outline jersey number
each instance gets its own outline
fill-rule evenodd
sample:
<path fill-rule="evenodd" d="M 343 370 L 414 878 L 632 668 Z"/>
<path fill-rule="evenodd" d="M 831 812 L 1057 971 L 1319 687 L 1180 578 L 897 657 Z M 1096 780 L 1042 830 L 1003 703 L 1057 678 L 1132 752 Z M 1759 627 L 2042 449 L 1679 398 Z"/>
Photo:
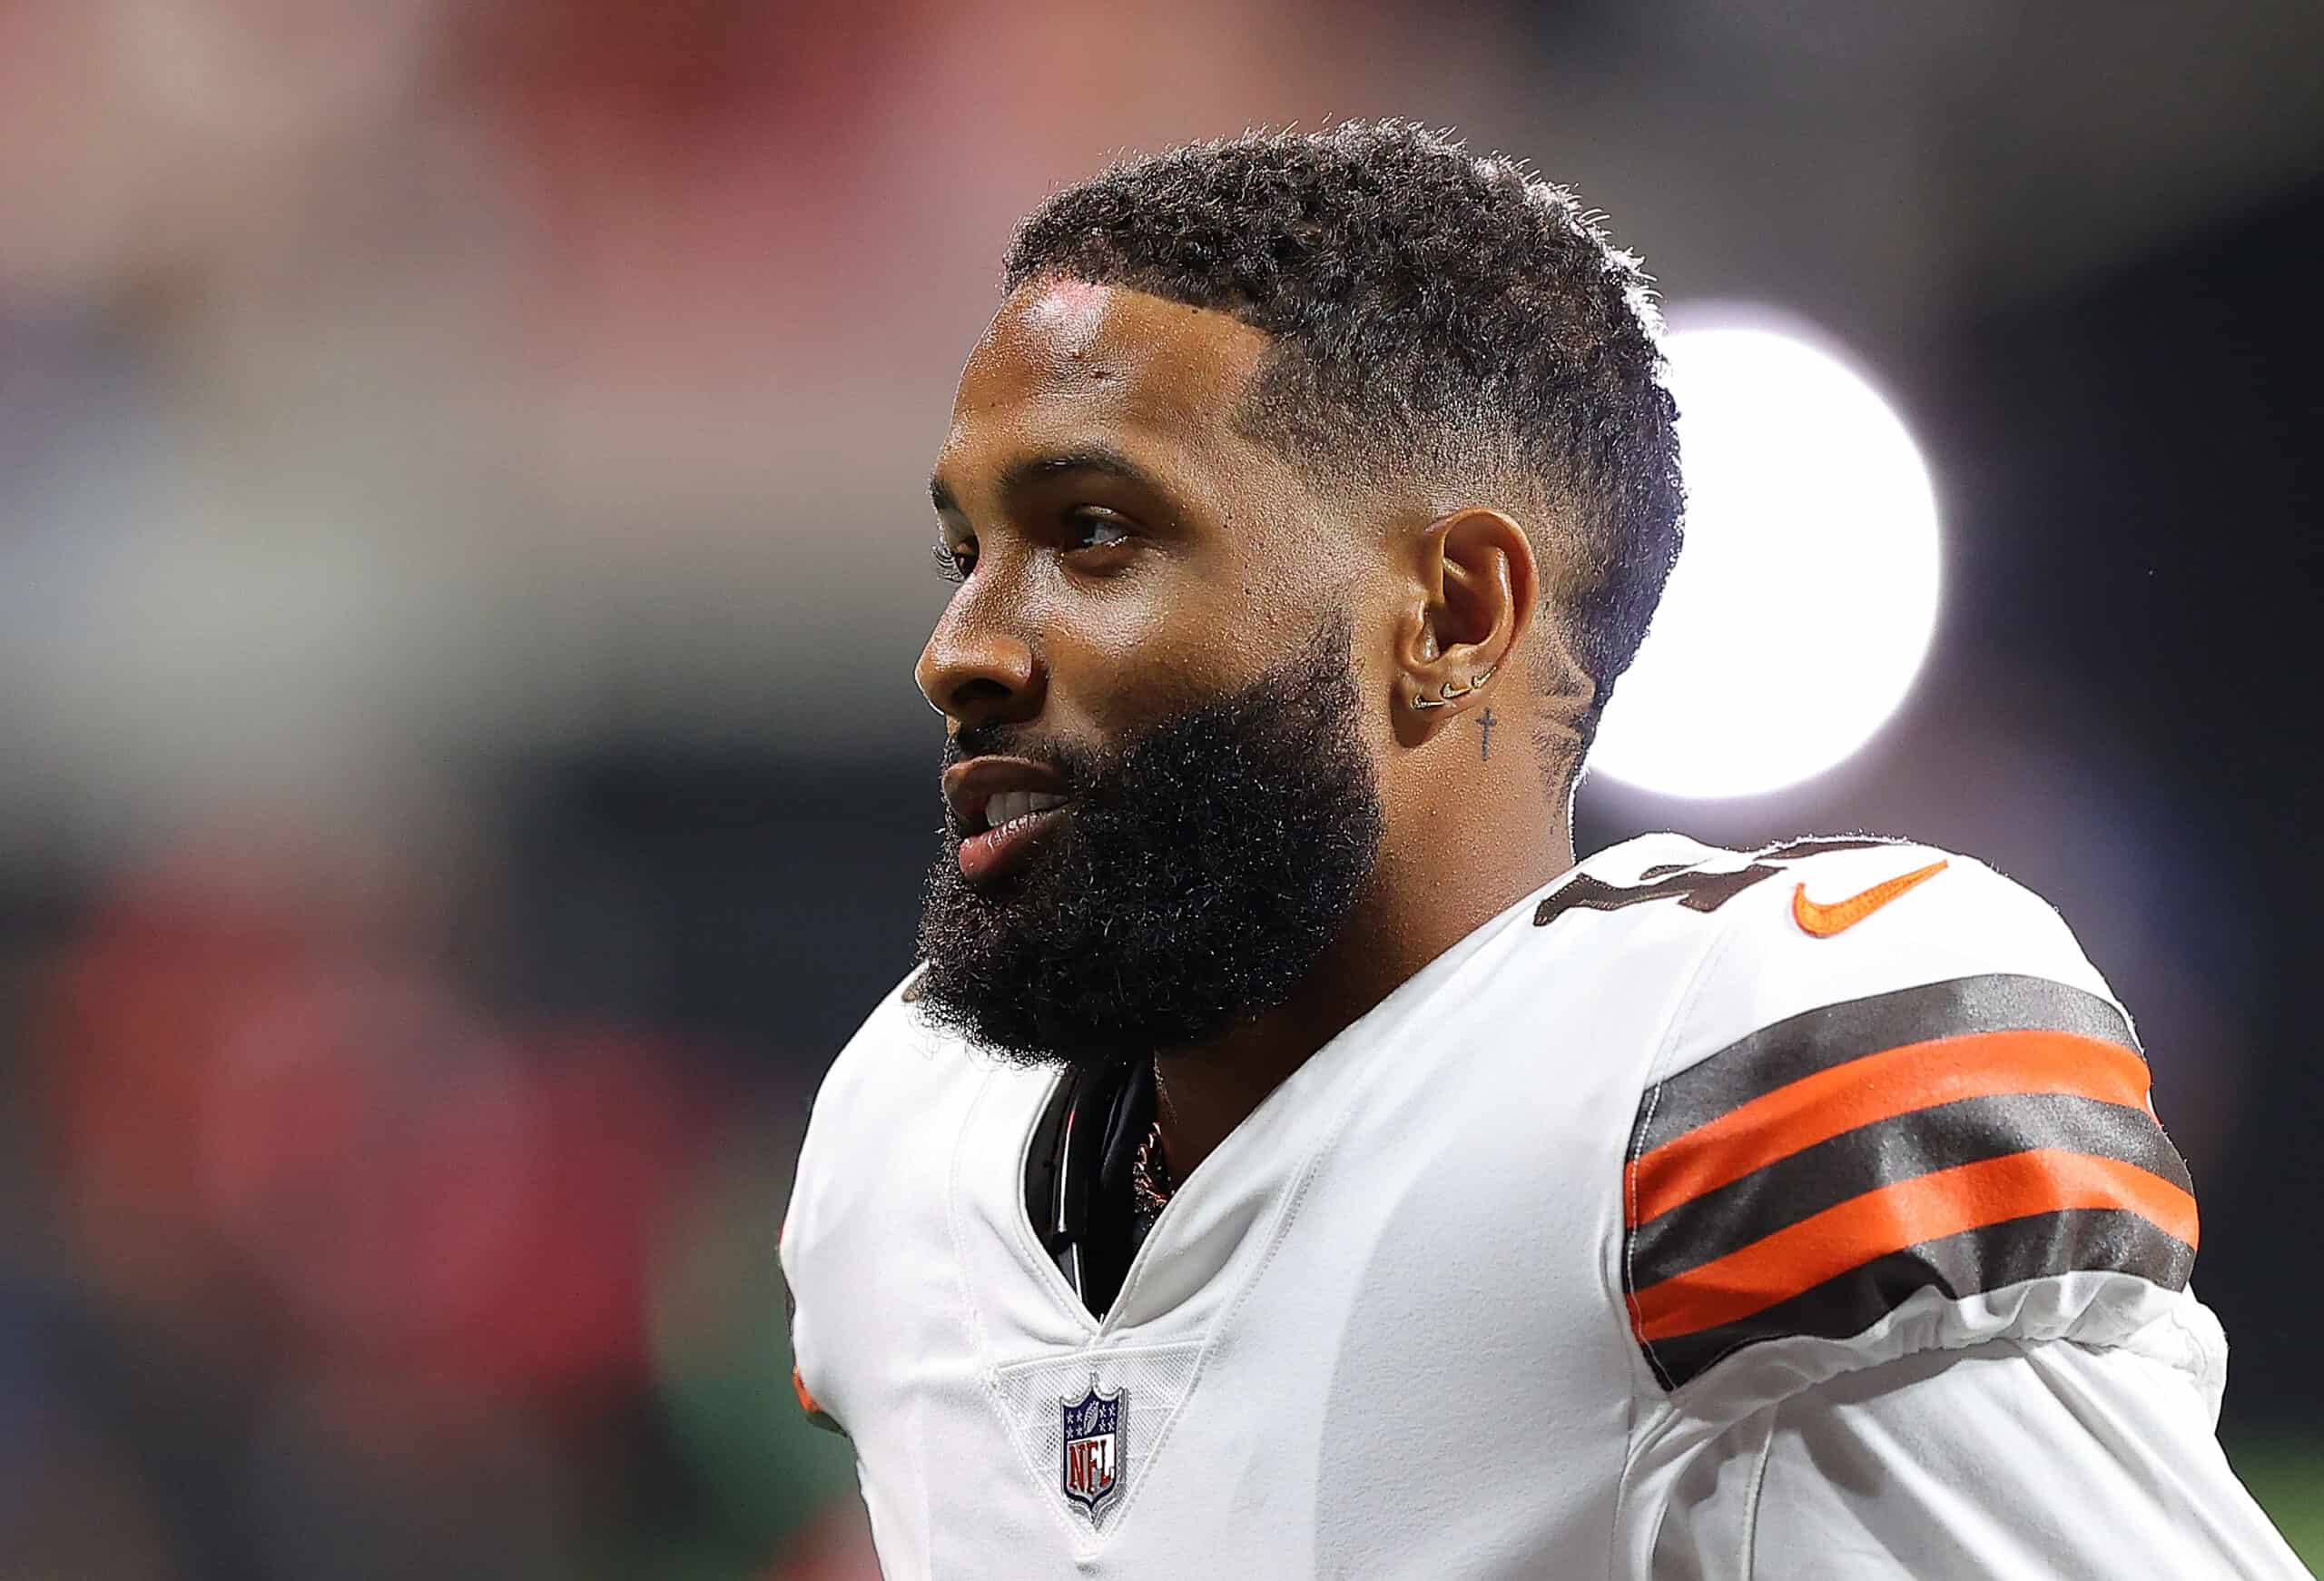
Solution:
<path fill-rule="evenodd" d="M 1585 909 L 1610 912 L 1657 900 L 1674 899 L 1689 909 L 1709 914 L 1744 890 L 1783 870 L 1768 862 L 1792 860 L 1829 851 L 1877 847 L 1893 842 L 1866 838 L 1800 840 L 1757 853 L 1749 865 L 1736 871 L 1706 873 L 1682 867 L 1647 868 L 1637 885 L 1617 886 L 1585 874 L 1540 902 L 1533 917 L 1534 926 L 1545 926 L 1568 910 Z"/>

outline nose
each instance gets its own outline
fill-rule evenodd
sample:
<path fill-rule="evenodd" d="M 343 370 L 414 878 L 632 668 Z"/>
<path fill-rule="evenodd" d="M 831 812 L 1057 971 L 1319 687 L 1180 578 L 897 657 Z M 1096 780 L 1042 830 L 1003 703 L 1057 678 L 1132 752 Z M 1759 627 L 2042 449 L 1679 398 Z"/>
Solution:
<path fill-rule="evenodd" d="M 945 609 L 921 656 L 914 673 L 921 690 L 933 707 L 960 726 L 1024 720 L 1039 712 L 1043 672 L 1029 643 L 985 616 L 977 607 L 979 601 L 964 589 Z"/>

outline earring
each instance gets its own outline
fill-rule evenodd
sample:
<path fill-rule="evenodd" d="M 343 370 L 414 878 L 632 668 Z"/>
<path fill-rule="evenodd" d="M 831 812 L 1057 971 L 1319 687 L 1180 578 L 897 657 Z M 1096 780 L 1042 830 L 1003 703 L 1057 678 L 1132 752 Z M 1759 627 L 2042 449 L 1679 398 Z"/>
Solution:
<path fill-rule="evenodd" d="M 1412 707 L 1418 710 L 1438 708 L 1473 693 L 1482 687 L 1495 671 L 1497 666 L 1489 667 L 1476 674 L 1466 685 L 1458 686 L 1449 681 L 1441 685 L 1439 697 L 1433 699 L 1417 692 L 1411 700 Z"/>

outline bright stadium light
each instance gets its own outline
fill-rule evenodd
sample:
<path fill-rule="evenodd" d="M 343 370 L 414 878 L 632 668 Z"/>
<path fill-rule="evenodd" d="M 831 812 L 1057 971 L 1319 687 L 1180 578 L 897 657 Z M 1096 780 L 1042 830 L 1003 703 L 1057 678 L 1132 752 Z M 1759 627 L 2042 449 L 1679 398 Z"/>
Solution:
<path fill-rule="evenodd" d="M 1901 703 L 1924 659 L 1935 627 L 1939 580 L 1938 520 L 1928 469 L 1905 427 L 1880 394 L 1807 327 L 1760 310 L 1674 310 L 1667 346 L 1689 499 L 1685 548 L 1636 665 L 1618 684 L 1590 762 L 1610 778 L 1668 795 L 1710 798 L 1771 791 L 1813 776 L 1853 754 Z"/>

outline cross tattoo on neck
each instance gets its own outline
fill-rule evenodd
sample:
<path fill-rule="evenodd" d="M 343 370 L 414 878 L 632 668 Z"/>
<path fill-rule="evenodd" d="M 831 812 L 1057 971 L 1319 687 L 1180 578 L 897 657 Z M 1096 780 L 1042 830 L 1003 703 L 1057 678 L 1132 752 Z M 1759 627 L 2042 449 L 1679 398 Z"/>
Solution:
<path fill-rule="evenodd" d="M 1478 716 L 1482 732 L 1481 743 L 1481 760 L 1490 760 L 1490 740 L 1491 731 L 1496 720 L 1489 705 Z"/>

